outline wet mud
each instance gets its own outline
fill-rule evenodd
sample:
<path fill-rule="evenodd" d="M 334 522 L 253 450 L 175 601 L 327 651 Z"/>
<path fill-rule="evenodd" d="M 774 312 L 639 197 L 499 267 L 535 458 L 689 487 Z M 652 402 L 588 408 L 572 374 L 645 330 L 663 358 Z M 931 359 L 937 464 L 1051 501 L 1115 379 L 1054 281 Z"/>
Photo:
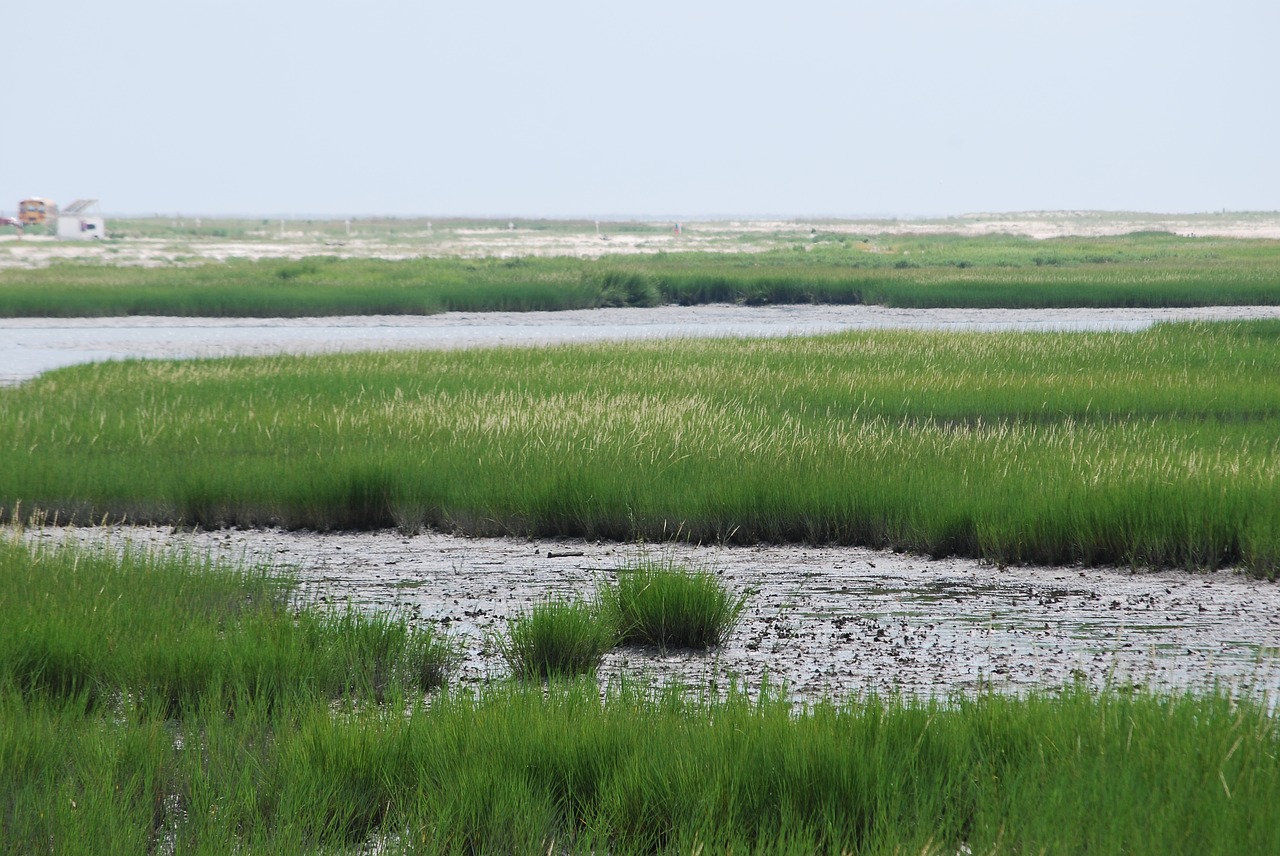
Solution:
<path fill-rule="evenodd" d="M 731 589 L 749 594 L 742 621 L 724 646 L 705 654 L 622 649 L 607 656 L 603 676 L 725 687 L 731 680 L 755 688 L 765 679 L 805 701 L 865 692 L 945 696 L 988 688 L 999 691 L 1051 690 L 1074 684 L 1174 691 L 1224 686 L 1237 693 L 1274 698 L 1280 688 L 1280 586 L 1240 574 L 1083 567 L 997 567 L 970 560 L 940 560 L 864 549 L 787 546 L 740 547 L 636 546 L 592 542 L 462 538 L 439 534 L 248 531 L 178 532 L 165 528 L 28 529 L 29 539 L 188 547 L 220 557 L 265 562 L 294 570 L 302 599 L 399 612 L 451 634 L 466 652 L 457 680 L 471 684 L 507 675 L 491 641 L 509 619 L 545 596 L 592 596 L 600 583 L 645 554 L 714 570 Z"/>

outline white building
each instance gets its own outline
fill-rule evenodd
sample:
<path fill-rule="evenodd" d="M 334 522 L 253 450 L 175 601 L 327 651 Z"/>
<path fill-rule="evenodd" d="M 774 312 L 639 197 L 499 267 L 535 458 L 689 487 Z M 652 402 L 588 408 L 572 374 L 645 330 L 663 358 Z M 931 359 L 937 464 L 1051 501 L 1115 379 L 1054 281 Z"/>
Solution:
<path fill-rule="evenodd" d="M 75 201 L 58 212 L 56 234 L 59 239 L 78 240 L 97 239 L 105 237 L 105 222 L 98 210 L 98 202 L 95 198 Z"/>

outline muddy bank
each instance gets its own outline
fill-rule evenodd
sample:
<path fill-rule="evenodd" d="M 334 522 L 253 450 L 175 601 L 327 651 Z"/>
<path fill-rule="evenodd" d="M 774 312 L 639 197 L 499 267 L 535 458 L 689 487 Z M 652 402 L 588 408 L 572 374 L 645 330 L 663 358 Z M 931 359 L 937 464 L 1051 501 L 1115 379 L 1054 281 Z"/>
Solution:
<path fill-rule="evenodd" d="M 1195 689 L 1221 682 L 1238 692 L 1275 697 L 1280 688 L 1280 586 L 1235 574 L 1084 568 L 998 568 L 968 560 L 941 560 L 850 548 L 653 547 L 659 554 L 713 569 L 735 590 L 751 592 L 744 619 L 725 646 L 709 655 L 615 652 L 606 658 L 605 673 L 680 678 L 699 685 L 736 679 L 756 686 L 765 674 L 805 700 L 867 690 L 921 694 L 971 693 L 984 684 L 1003 691 L 1058 687 L 1078 681 L 1097 688 L 1108 684 L 1167 690 Z M 269 531 L 173 532 L 167 528 L 28 530 L 28 538 L 188 546 L 217 556 L 265 561 L 297 569 L 304 597 L 377 609 L 397 609 L 454 634 L 467 651 L 460 680 L 474 683 L 506 672 L 486 638 L 504 628 L 507 620 L 547 594 L 591 596 L 599 583 L 639 556 L 637 547 L 589 542 L 459 538 L 437 534 L 406 537 L 395 532 L 340 534 Z"/>

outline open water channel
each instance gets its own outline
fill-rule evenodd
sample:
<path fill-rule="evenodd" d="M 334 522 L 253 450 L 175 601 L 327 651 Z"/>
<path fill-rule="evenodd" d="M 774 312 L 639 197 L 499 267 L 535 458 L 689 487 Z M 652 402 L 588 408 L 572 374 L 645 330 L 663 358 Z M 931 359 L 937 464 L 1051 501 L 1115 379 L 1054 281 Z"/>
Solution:
<path fill-rule="evenodd" d="M 1052 309 L 1048 310 L 972 309 L 897 309 L 874 306 L 789 306 L 755 307 L 708 305 L 515 313 L 447 313 L 431 316 L 362 316 L 296 319 L 128 317 L 57 319 L 0 319 L 0 384 L 13 384 L 56 368 L 86 362 L 140 358 L 170 358 L 514 345 L 677 337 L 806 335 L 847 330 L 893 329 L 962 330 L 1139 330 L 1161 321 L 1192 320 L 1234 320 L 1280 316 L 1280 307 L 1210 307 L 1179 309 Z"/>

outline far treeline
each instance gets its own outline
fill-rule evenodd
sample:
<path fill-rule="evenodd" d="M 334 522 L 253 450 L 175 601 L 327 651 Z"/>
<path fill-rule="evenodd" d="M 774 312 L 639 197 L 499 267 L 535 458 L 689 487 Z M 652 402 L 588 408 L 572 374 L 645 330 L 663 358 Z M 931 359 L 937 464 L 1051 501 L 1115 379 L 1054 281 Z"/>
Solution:
<path fill-rule="evenodd" d="M 318 257 L 290 260 L 199 262 L 148 268 L 63 262 L 45 268 L 0 270 L 0 317 L 79 317 L 141 315 L 221 317 L 281 317 L 388 314 L 432 314 L 450 311 L 529 311 L 674 304 L 871 304 L 898 307 L 1175 307 L 1217 305 L 1274 305 L 1280 303 L 1280 241 L 1184 237 L 1164 232 L 1141 232 L 1117 237 L 1038 240 L 1009 236 L 964 237 L 949 235 L 863 237 L 816 233 L 786 240 L 766 252 L 698 252 L 608 256 L 601 258 L 416 258 L 398 261 Z"/>

